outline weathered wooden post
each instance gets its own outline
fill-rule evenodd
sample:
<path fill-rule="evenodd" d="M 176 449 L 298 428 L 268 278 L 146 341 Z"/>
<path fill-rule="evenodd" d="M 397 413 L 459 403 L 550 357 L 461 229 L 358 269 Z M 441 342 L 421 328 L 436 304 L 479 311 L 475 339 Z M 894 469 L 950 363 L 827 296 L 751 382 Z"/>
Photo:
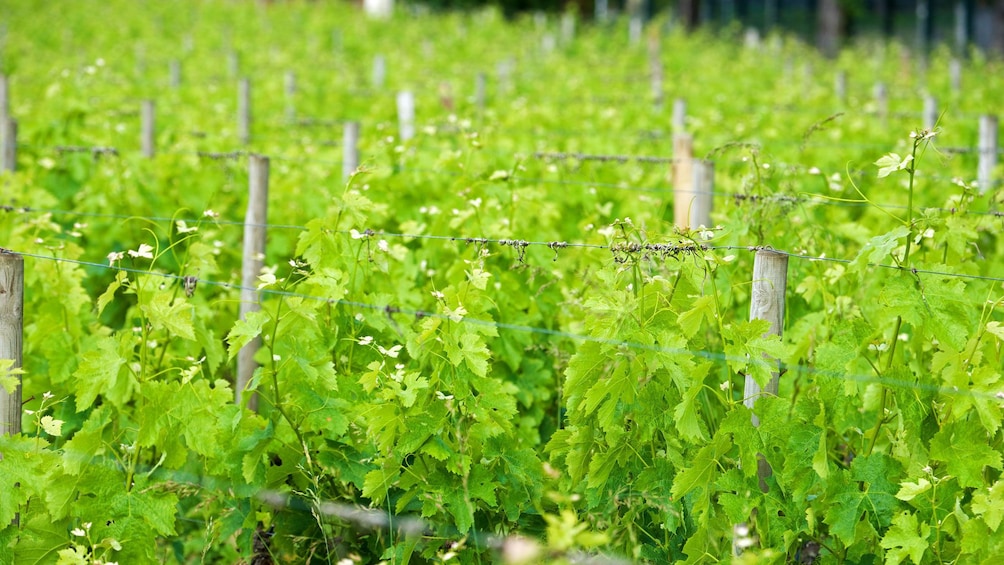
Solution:
<path fill-rule="evenodd" d="M 888 118 L 888 93 L 886 85 L 882 82 L 879 82 L 875 84 L 873 91 L 877 114 L 882 121 Z"/>
<path fill-rule="evenodd" d="M 22 255 L 0 248 L 0 360 L 6 377 L 12 376 L 17 382 L 13 390 L 8 390 L 0 384 L 0 435 L 15 435 L 21 433 L 22 409 L 21 377 L 18 371 L 22 367 L 23 355 L 23 298 L 24 268 Z"/>
<path fill-rule="evenodd" d="M 475 106 L 479 112 L 485 110 L 486 96 L 486 74 L 482 72 L 476 75 L 475 82 Z"/>
<path fill-rule="evenodd" d="M 232 51 L 228 53 L 227 60 L 228 71 L 231 78 L 235 78 L 239 76 L 240 68 L 240 58 L 238 52 Z"/>
<path fill-rule="evenodd" d="M 787 280 L 788 255 L 767 249 L 756 250 L 753 270 L 750 315 L 750 320 L 767 320 L 770 325 L 765 335 L 782 335 L 783 331 Z M 779 370 L 773 373 L 770 380 L 763 389 L 750 375 L 745 376 L 744 391 L 744 405 L 752 411 L 760 395 L 776 395 L 778 391 L 780 374 Z M 765 480 L 771 473 L 771 468 L 761 456 L 758 461 L 758 476 L 761 482 L 761 489 L 765 488 Z M 754 426 L 759 426 L 759 418 L 754 414 L 751 419 Z"/>
<path fill-rule="evenodd" d="M 4 74 L 0 72 L 0 119 L 2 119 L 10 116 L 9 87 L 8 77 Z"/>
<path fill-rule="evenodd" d="M 924 128 L 929 131 L 933 130 L 938 120 L 938 107 L 937 100 L 931 95 L 926 95 L 924 98 L 923 115 L 923 120 Z"/>
<path fill-rule="evenodd" d="M 249 198 L 244 227 L 240 313 L 240 319 L 244 321 L 249 313 L 260 310 L 259 294 L 257 290 L 258 279 L 265 260 L 268 189 L 269 179 L 269 158 L 259 155 L 249 155 Z M 260 336 L 246 344 L 238 353 L 237 364 L 237 377 L 235 385 L 236 402 L 240 406 L 244 397 L 244 391 L 258 366 L 254 359 L 256 352 L 260 349 L 262 342 Z M 252 410 L 257 410 L 257 396 L 251 395 L 247 400 L 247 407 Z"/>
<path fill-rule="evenodd" d="M 379 90 L 383 88 L 386 76 L 386 61 L 384 55 L 376 55 L 373 60 L 372 77 L 372 85 L 375 90 Z"/>
<path fill-rule="evenodd" d="M 12 172 L 16 171 L 17 122 L 12 117 L 8 116 L 0 118 L 0 172 L 7 171 Z"/>
<path fill-rule="evenodd" d="M 962 65 L 960 59 L 954 58 L 949 61 L 949 67 L 950 83 L 951 89 L 954 94 L 958 94 L 961 92 L 962 72 Z"/>
<path fill-rule="evenodd" d="M 997 165 L 998 143 L 998 119 L 996 115 L 981 115 L 979 125 L 979 154 L 977 183 L 981 194 L 986 192 L 993 184 L 993 172 Z"/>
<path fill-rule="evenodd" d="M 359 122 L 352 121 L 344 123 L 343 142 L 343 180 L 347 181 L 357 169 L 359 165 L 359 155 L 358 144 L 360 128 Z"/>
<path fill-rule="evenodd" d="M 176 88 L 180 87 L 181 81 L 181 65 L 179 60 L 171 60 L 169 63 L 169 84 L 171 88 Z"/>
<path fill-rule="evenodd" d="M 149 158 L 153 158 L 155 154 L 155 106 L 153 100 L 143 100 L 141 107 L 141 146 L 144 157 Z"/>
<path fill-rule="evenodd" d="M 834 87 L 836 97 L 840 104 L 846 104 L 847 100 L 847 89 L 848 75 L 845 70 L 841 70 L 836 73 Z"/>
<path fill-rule="evenodd" d="M 396 98 L 399 123 L 399 134 L 401 142 L 406 142 L 413 138 L 415 134 L 415 105 L 414 96 L 411 91 L 402 91 L 397 94 Z"/>
<path fill-rule="evenodd" d="M 710 225 L 710 215 L 713 187 L 713 167 L 711 163 L 695 159 L 693 155 L 693 138 L 687 134 L 675 134 L 674 139 L 673 164 L 674 214 L 674 225 L 683 232 Z"/>
<path fill-rule="evenodd" d="M 240 143 L 246 145 L 250 143 L 251 139 L 251 102 L 250 83 L 248 78 L 242 78 L 238 84 L 238 117 L 237 130 Z"/>
<path fill-rule="evenodd" d="M 686 125 L 687 103 L 685 99 L 681 98 L 676 98 L 673 105 L 672 120 L 672 129 L 674 133 L 682 133 L 686 131 Z"/>
<path fill-rule="evenodd" d="M 294 72 L 290 71 L 284 75 L 284 89 L 286 97 L 286 117 L 287 121 L 292 122 L 296 120 L 295 97 L 297 89 L 296 80 L 296 76 Z"/>

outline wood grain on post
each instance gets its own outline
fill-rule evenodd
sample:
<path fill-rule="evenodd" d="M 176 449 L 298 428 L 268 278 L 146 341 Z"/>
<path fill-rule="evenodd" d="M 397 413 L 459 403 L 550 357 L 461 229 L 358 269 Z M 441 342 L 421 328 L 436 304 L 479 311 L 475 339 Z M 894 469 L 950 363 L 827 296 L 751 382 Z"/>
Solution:
<path fill-rule="evenodd" d="M 0 172 L 7 171 L 12 172 L 16 171 L 17 122 L 12 118 L 7 116 L 0 119 Z"/>
<path fill-rule="evenodd" d="M 155 154 L 155 106 L 153 101 L 149 100 L 143 100 L 141 107 L 141 146 L 144 157 L 149 158 L 153 158 Z"/>
<path fill-rule="evenodd" d="M 397 94 L 397 107 L 399 122 L 399 134 L 402 142 L 406 142 L 413 138 L 415 134 L 415 104 L 414 97 L 411 91 L 402 91 Z"/>
<path fill-rule="evenodd" d="M 359 165 L 359 155 L 358 144 L 360 128 L 359 122 L 350 121 L 344 124 L 343 141 L 343 180 L 347 181 L 357 169 Z"/>
<path fill-rule="evenodd" d="M 924 128 L 929 131 L 933 130 L 938 120 L 938 106 L 936 98 L 930 95 L 924 96 L 923 119 Z"/>
<path fill-rule="evenodd" d="M 680 133 L 673 136 L 673 145 L 672 182 L 674 193 L 674 225 L 681 230 L 686 230 L 692 227 L 690 223 L 690 204 L 694 190 L 693 183 L 694 179 L 693 138 L 687 134 Z"/>
<path fill-rule="evenodd" d="M 21 369 L 23 358 L 23 296 L 24 268 L 22 256 L 0 248 L 0 360 L 12 361 L 11 370 Z M 10 392 L 0 385 L 0 435 L 14 435 L 21 432 L 22 404 L 21 379 L 20 375 L 14 375 L 18 385 Z"/>
<path fill-rule="evenodd" d="M 694 229 L 711 226 L 710 214 L 712 209 L 714 185 L 714 164 L 709 161 L 695 159 L 692 163 L 692 171 L 693 177 L 691 194 L 687 200 L 689 200 L 689 228 Z"/>
<path fill-rule="evenodd" d="M 258 155 L 249 155 L 249 198 L 244 227 L 240 315 L 240 320 L 245 320 L 248 313 L 260 310 L 259 296 L 256 289 L 265 258 L 268 190 L 269 178 L 269 158 Z M 242 403 L 245 389 L 253 377 L 254 372 L 258 366 L 254 359 L 256 352 L 260 349 L 262 342 L 260 336 L 247 344 L 239 351 L 237 361 L 237 377 L 235 387 L 237 405 Z M 247 399 L 247 407 L 252 410 L 257 410 L 257 397 L 253 395 Z"/>
<path fill-rule="evenodd" d="M 770 325 L 765 335 L 782 335 L 784 324 L 788 255 L 774 251 L 761 249 L 756 251 L 753 270 L 750 313 L 750 320 L 767 320 Z M 760 395 L 777 395 L 780 375 L 779 371 L 772 373 L 770 381 L 763 388 L 749 375 L 745 376 L 744 389 L 744 405 L 752 411 Z M 765 479 L 772 473 L 767 462 L 760 456 L 758 460 L 758 474 L 761 490 L 766 491 Z M 753 426 L 759 426 L 759 419 L 754 412 L 752 419 Z"/>
<path fill-rule="evenodd" d="M 251 139 L 251 104 L 250 83 L 248 78 L 242 78 L 238 84 L 238 120 L 237 129 L 240 142 L 245 145 L 249 144 Z"/>
<path fill-rule="evenodd" d="M 986 192 L 993 185 L 993 172 L 997 165 L 998 143 L 998 119 L 996 115 L 981 115 L 979 125 L 979 141 L 978 183 L 978 187 L 981 194 Z"/>

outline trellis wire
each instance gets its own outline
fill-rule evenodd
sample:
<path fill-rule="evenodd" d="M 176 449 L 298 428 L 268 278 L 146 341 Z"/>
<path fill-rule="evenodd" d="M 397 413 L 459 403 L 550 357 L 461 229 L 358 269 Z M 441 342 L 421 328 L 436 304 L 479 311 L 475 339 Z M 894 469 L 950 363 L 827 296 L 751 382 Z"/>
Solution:
<path fill-rule="evenodd" d="M 458 322 L 467 324 L 542 335 L 559 338 L 671 355 L 690 355 L 712 361 L 746 363 L 750 362 L 749 358 L 712 351 L 677 348 L 626 341 L 574 333 L 561 330 L 466 317 L 462 317 Z M 819 376 L 869 384 L 881 384 L 898 388 L 914 389 L 954 396 L 971 396 L 1004 401 L 1004 390 L 993 394 L 896 379 L 839 371 L 817 369 L 808 365 L 789 364 L 784 367 L 787 372 L 812 376 Z M 352 300 L 330 298 L 265 287 L 257 290 L 260 294 L 286 298 L 298 298 L 361 310 L 380 312 L 388 316 L 403 315 L 417 319 L 434 318 L 457 321 L 449 314 L 406 308 L 390 304 L 381 305 Z M 27 257 L 107 270 L 154 276 L 184 283 L 191 283 L 191 276 L 180 275 L 51 256 L 12 250 L 8 250 Z M 884 268 L 921 274 L 966 278 L 995 282 L 1004 282 L 1004 278 L 963 275 L 880 264 L 868 263 L 870 267 Z M 822 258 L 771 249 L 773 251 L 797 258 L 815 261 L 827 261 L 847 264 L 852 260 Z M 197 283 L 232 290 L 246 289 L 239 284 L 195 278 Z M 724 246 L 718 248 L 710 247 L 706 250 L 743 250 L 756 251 L 758 247 Z"/>

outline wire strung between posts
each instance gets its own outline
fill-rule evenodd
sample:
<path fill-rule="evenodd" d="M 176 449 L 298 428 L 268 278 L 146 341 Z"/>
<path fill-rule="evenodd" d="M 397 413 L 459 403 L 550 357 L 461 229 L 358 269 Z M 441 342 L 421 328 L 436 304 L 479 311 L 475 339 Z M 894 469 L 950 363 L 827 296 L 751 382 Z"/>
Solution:
<path fill-rule="evenodd" d="M 400 307 L 393 305 L 380 305 L 351 300 L 329 298 L 266 287 L 250 289 L 237 283 L 230 283 L 180 275 L 23 252 L 12 250 L 6 250 L 27 257 L 107 270 L 154 276 L 187 284 L 200 283 L 232 290 L 253 290 L 263 295 L 318 301 L 337 306 L 380 312 L 388 316 L 403 315 L 416 319 L 433 318 L 484 327 L 542 335 L 551 337 L 671 355 L 688 355 L 713 361 L 743 364 L 768 362 L 713 351 L 666 347 L 658 344 L 647 344 L 573 333 L 561 330 L 466 317 L 459 317 L 455 315 Z M 784 365 L 786 372 L 807 376 L 831 378 L 868 384 L 880 384 L 898 388 L 920 390 L 954 396 L 971 396 L 1004 401 L 1004 391 L 991 394 L 969 389 L 961 390 L 957 388 L 870 375 L 849 373 L 845 371 L 823 370 L 808 365 Z M 890 268 L 914 273 L 947 276 L 963 276 L 954 274 L 869 263 L 872 267 Z M 770 249 L 775 252 L 797 258 L 844 263 L 851 261 L 820 258 Z M 716 249 L 743 250 L 755 251 L 770 248 L 754 247 L 724 246 Z M 1004 278 L 982 277 L 967 277 L 996 282 L 1004 282 Z"/>

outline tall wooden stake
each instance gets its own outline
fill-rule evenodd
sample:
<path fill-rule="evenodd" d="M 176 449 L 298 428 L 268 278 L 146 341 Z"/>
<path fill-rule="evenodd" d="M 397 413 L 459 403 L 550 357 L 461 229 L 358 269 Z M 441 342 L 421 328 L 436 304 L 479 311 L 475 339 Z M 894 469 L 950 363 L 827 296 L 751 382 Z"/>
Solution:
<path fill-rule="evenodd" d="M 382 89 L 384 85 L 386 76 L 386 58 L 382 55 L 376 55 L 373 60 L 372 79 L 373 88 L 377 90 Z"/>
<path fill-rule="evenodd" d="M 835 76 L 835 94 L 837 99 L 841 104 L 845 104 L 847 101 L 847 89 L 848 75 L 846 70 L 839 70 Z"/>
<path fill-rule="evenodd" d="M 0 248 L 0 360 L 12 361 L 11 370 L 21 369 L 23 357 L 23 296 L 24 268 L 22 256 Z M 21 375 L 13 375 L 18 383 L 12 392 L 0 385 L 0 435 L 13 435 L 21 433 L 22 407 Z"/>
<path fill-rule="evenodd" d="M 693 137 L 687 134 L 680 133 L 673 136 L 673 147 L 672 182 L 674 193 L 674 225 L 681 230 L 687 230 L 693 227 L 690 221 L 690 213 L 694 190 L 694 178 Z"/>
<path fill-rule="evenodd" d="M 750 312 L 750 320 L 767 320 L 770 325 L 766 335 L 782 335 L 784 322 L 788 255 L 770 250 L 758 250 L 755 255 L 753 273 Z M 776 395 L 779 387 L 779 372 L 775 372 L 763 390 L 749 374 L 745 378 L 743 399 L 745 406 L 753 410 L 760 395 Z M 761 489 L 765 488 L 765 480 L 771 473 L 770 467 L 761 457 L 758 463 L 758 476 L 761 482 Z M 752 420 L 753 426 L 759 426 L 759 418 L 754 413 Z"/>
<path fill-rule="evenodd" d="M 674 133 L 682 133 L 686 131 L 686 125 L 687 103 L 685 99 L 681 98 L 676 98 L 673 103 L 672 122 L 672 129 Z"/>
<path fill-rule="evenodd" d="M 980 193 L 985 193 L 993 185 L 993 173 L 997 164 L 998 142 L 998 119 L 996 115 L 982 115 L 979 121 L 979 140 L 978 185 Z"/>
<path fill-rule="evenodd" d="M 8 116 L 0 118 L 0 172 L 7 171 L 14 172 L 16 169 L 17 121 Z"/>
<path fill-rule="evenodd" d="M 155 106 L 153 101 L 149 100 L 143 100 L 141 108 L 141 143 L 143 155 L 147 158 L 153 158 L 155 154 Z"/>
<path fill-rule="evenodd" d="M 244 227 L 240 317 L 243 321 L 249 313 L 260 310 L 259 296 L 256 289 L 265 258 L 268 190 L 269 176 L 269 158 L 258 155 L 249 155 L 249 198 Z M 242 404 L 244 390 L 253 377 L 254 372 L 258 366 L 254 359 L 256 352 L 260 349 L 262 342 L 259 336 L 247 344 L 239 351 L 237 360 L 236 399 L 237 404 Z M 247 399 L 247 407 L 252 410 L 257 410 L 257 397 L 253 395 Z"/>
<path fill-rule="evenodd" d="M 251 100 L 249 79 L 243 77 L 238 84 L 238 118 L 237 130 L 240 143 L 246 145 L 250 143 L 251 139 Z"/>
<path fill-rule="evenodd" d="M 4 74 L 0 72 L 0 119 L 2 119 L 10 116 L 9 87 L 8 77 Z"/>
<path fill-rule="evenodd" d="M 284 88 L 286 96 L 286 115 L 287 121 L 292 122 L 296 119 L 295 101 L 295 97 L 297 89 L 296 80 L 296 76 L 294 72 L 290 71 L 285 74 L 284 83 Z"/>
<path fill-rule="evenodd" d="M 344 123 L 343 142 L 343 180 L 347 181 L 359 166 L 359 155 L 358 144 L 360 128 L 359 122 L 352 121 Z"/>
<path fill-rule="evenodd" d="M 415 134 L 415 105 L 414 96 L 411 91 L 402 91 L 397 94 L 397 107 L 399 122 L 399 134 L 402 142 L 406 142 L 413 138 Z"/>
<path fill-rule="evenodd" d="M 886 85 L 881 82 L 875 84 L 874 89 L 874 96 L 877 114 L 881 120 L 885 120 L 888 115 L 888 94 Z"/>
<path fill-rule="evenodd" d="M 171 88 L 176 88 L 180 87 L 181 81 L 181 65 L 179 60 L 171 60 L 169 63 L 169 83 Z"/>
<path fill-rule="evenodd" d="M 937 100 L 931 95 L 927 95 L 924 97 L 923 118 L 924 128 L 928 130 L 932 130 L 937 122 L 938 118 L 938 107 Z"/>

